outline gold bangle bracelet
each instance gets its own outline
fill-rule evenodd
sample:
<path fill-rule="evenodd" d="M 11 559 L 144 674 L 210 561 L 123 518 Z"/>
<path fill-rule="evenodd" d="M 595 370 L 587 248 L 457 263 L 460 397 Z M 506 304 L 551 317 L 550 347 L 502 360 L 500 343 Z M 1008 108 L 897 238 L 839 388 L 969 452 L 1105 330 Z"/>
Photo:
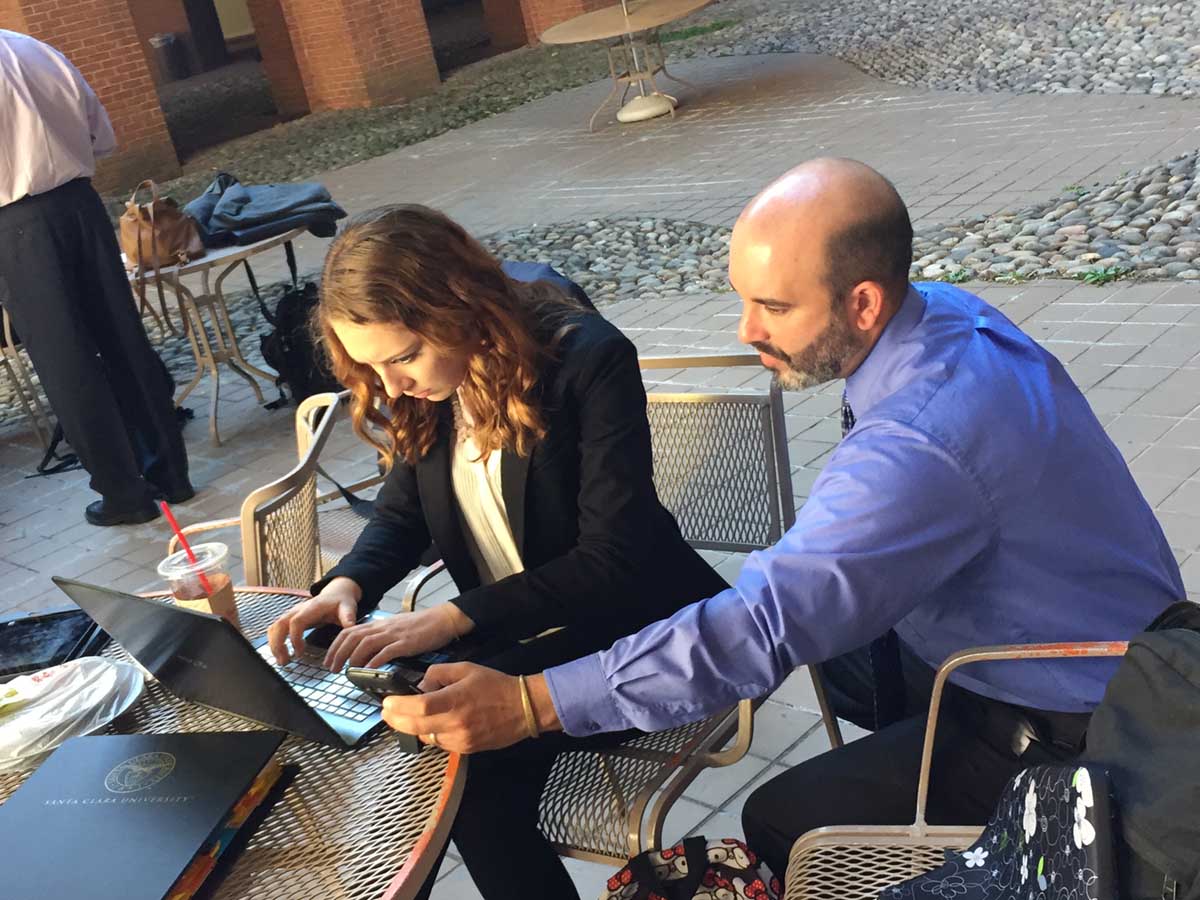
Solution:
<path fill-rule="evenodd" d="M 531 699 L 526 681 L 524 675 L 518 675 L 518 680 L 523 710 L 527 732 L 530 738 L 535 738 L 539 737 L 540 733 L 534 713 Z"/>

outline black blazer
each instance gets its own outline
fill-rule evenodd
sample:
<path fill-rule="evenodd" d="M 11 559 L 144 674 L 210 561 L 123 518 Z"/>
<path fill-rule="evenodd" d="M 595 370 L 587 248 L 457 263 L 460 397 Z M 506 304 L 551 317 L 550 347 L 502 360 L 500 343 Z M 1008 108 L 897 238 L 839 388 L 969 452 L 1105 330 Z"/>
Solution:
<path fill-rule="evenodd" d="M 539 380 L 540 402 L 547 421 L 547 435 L 526 458 L 506 450 L 501 463 L 502 492 L 511 527 L 525 570 L 483 587 L 464 540 L 451 484 L 450 449 L 453 428 L 450 402 L 443 401 L 438 435 L 432 449 L 413 467 L 398 458 L 376 499 L 373 516 L 350 553 L 313 588 L 314 593 L 335 576 L 348 576 L 363 588 L 360 613 L 376 606 L 382 594 L 406 575 L 433 541 L 461 593 L 453 602 L 474 621 L 480 638 L 522 639 L 558 625 L 588 630 L 602 645 L 728 587 L 684 540 L 674 519 L 659 503 L 652 481 L 650 433 L 645 413 L 646 397 L 633 343 L 598 314 L 583 313 L 560 345 L 558 362 Z"/>

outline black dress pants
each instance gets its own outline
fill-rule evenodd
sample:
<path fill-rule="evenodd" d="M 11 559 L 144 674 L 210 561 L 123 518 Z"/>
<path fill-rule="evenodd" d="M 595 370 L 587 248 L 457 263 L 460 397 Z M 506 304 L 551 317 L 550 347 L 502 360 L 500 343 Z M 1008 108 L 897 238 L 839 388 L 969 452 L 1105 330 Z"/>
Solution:
<path fill-rule="evenodd" d="M 543 789 L 557 754 L 569 749 L 598 749 L 618 743 L 634 733 L 626 732 L 577 739 L 561 733 L 550 733 L 500 750 L 471 754 L 462 800 L 450 835 L 481 896 L 487 900 L 532 900 L 536 898 L 578 900 L 578 894 L 564 864 L 538 827 L 538 809 Z M 609 646 L 619 635 L 578 635 L 567 629 L 512 648 L 480 662 L 510 674 L 533 674 Z M 416 898 L 424 900 L 430 896 L 441 859 Z"/>
<path fill-rule="evenodd" d="M 747 800 L 741 814 L 747 845 L 762 856 L 775 874 L 783 878 L 792 844 L 804 833 L 818 827 L 841 825 L 902 825 L 914 822 L 919 768 L 934 671 L 892 636 L 821 665 L 835 713 L 874 733 L 794 767 L 758 787 Z M 1089 715 L 1027 709 L 990 699 L 949 683 L 940 708 L 931 773 L 927 817 L 931 825 L 985 824 L 1008 779 L 1028 766 L 1069 761 L 1080 753 Z"/>
<path fill-rule="evenodd" d="M 189 478 L 186 451 L 175 416 L 168 373 L 149 342 L 133 300 L 112 226 L 100 199 L 87 179 L 77 179 L 53 190 L 0 207 L 0 300 L 9 312 L 68 441 L 91 476 L 91 487 L 118 509 L 133 508 L 153 497 L 153 486 L 168 491 L 185 486 Z"/>

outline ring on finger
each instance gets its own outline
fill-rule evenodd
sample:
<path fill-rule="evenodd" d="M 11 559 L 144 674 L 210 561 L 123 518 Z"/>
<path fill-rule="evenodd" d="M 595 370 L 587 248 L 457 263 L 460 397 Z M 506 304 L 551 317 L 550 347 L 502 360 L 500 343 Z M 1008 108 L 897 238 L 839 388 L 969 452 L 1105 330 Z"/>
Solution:
<path fill-rule="evenodd" d="M 430 732 L 426 737 L 427 743 L 435 747 L 439 747 L 436 733 Z"/>

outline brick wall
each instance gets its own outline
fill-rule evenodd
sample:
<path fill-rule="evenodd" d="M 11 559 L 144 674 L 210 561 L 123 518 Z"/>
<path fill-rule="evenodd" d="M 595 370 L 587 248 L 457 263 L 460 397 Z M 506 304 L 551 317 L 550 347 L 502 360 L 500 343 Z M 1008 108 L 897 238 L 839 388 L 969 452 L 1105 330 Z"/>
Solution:
<path fill-rule="evenodd" d="M 440 83 L 420 0 L 283 0 L 283 9 L 310 106 L 314 110 L 387 104 L 428 92 Z"/>
<path fill-rule="evenodd" d="M 21 30 L 57 48 L 78 67 L 108 111 L 117 136 L 118 150 L 113 157 L 100 161 L 95 180 L 100 190 L 126 185 L 144 178 L 166 179 L 179 175 L 179 164 L 168 133 L 145 56 L 137 49 L 138 38 L 126 0 L 14 0 L 0 0 L 0 24 L 8 28 L 4 17 L 13 17 L 13 9 L 18 7 L 25 21 Z"/>
<path fill-rule="evenodd" d="M 340 0 L 280 0 L 310 106 L 313 110 L 367 105 L 367 99 L 361 69 Z"/>
<path fill-rule="evenodd" d="M 0 28 L 27 34 L 24 12 L 18 0 L 0 0 Z"/>
<path fill-rule="evenodd" d="M 542 32 L 557 24 L 582 14 L 613 5 L 617 0 L 520 0 L 526 31 L 530 42 L 535 42 Z"/>
<path fill-rule="evenodd" d="M 257 42 L 262 59 L 263 71 L 270 85 L 275 104 L 282 117 L 289 119 L 306 114 L 309 110 L 309 101 L 284 12 L 279 0 L 248 0 L 247 5 L 255 30 Z"/>
<path fill-rule="evenodd" d="M 536 40 L 547 28 L 590 10 L 584 0 L 520 0 L 524 16 L 526 29 L 531 41 Z"/>
<path fill-rule="evenodd" d="M 438 87 L 440 80 L 425 16 L 420 0 L 343 0 L 357 40 L 364 71 L 369 102 L 373 105 L 380 105 L 420 95 Z"/>
<path fill-rule="evenodd" d="M 526 45 L 529 41 L 520 0 L 483 0 L 483 9 L 485 26 L 489 34 L 492 47 L 495 51 L 502 52 Z"/>

